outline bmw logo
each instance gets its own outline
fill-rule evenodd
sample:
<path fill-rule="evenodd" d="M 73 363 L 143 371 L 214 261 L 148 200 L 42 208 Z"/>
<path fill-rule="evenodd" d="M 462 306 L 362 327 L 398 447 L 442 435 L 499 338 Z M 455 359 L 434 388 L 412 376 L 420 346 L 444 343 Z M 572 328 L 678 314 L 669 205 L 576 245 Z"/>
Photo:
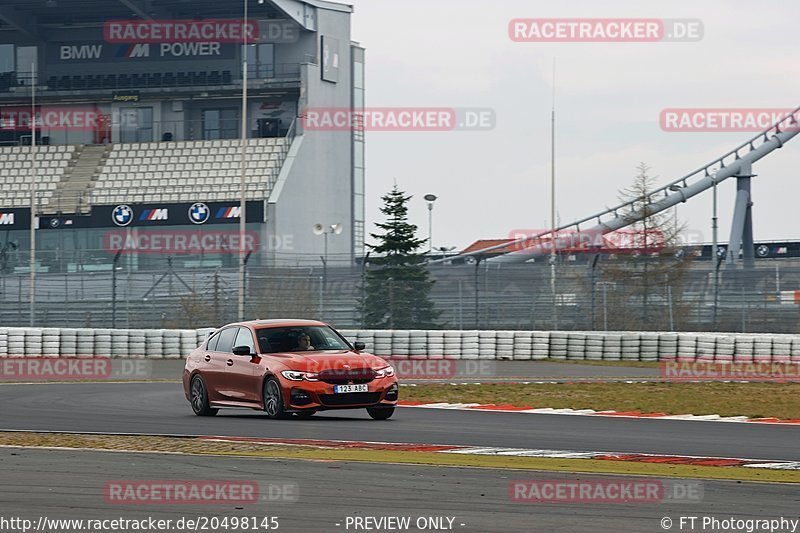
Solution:
<path fill-rule="evenodd" d="M 128 226 L 132 222 L 133 218 L 133 212 L 132 208 L 127 205 L 119 205 L 113 210 L 112 215 L 112 220 L 115 225 L 122 227 Z"/>
<path fill-rule="evenodd" d="M 769 255 L 770 251 L 769 247 L 766 245 L 759 245 L 756 250 L 757 255 L 760 257 L 766 257 Z"/>
<path fill-rule="evenodd" d="M 210 215 L 210 211 L 207 205 L 203 203 L 194 203 L 189 210 L 189 217 L 191 222 L 198 225 L 203 224 L 209 219 Z"/>
<path fill-rule="evenodd" d="M 59 227 L 61 223 L 60 219 L 56 218 L 54 218 L 50 220 L 49 224 L 51 228 L 57 228 Z"/>

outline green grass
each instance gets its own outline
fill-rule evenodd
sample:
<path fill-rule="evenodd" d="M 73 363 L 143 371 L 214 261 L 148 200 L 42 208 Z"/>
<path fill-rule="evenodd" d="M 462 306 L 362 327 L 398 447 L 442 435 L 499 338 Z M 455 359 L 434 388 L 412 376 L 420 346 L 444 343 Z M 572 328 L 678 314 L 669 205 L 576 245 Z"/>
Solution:
<path fill-rule="evenodd" d="M 439 402 L 461 403 L 506 404 L 539 408 L 563 408 L 626 411 L 637 411 L 646 413 L 687 414 L 718 414 L 722 416 L 774 417 L 784 419 L 800 419 L 800 383 L 613 383 L 516 384 L 446 385 L 428 384 L 402 388 L 401 399 L 428 403 Z"/>

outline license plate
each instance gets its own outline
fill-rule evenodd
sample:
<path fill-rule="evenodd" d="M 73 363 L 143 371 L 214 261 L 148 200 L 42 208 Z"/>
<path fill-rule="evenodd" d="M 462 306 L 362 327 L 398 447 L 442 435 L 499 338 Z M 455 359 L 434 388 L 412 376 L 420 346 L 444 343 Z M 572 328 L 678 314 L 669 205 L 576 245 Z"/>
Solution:
<path fill-rule="evenodd" d="M 368 392 L 368 384 L 356 384 L 354 385 L 334 385 L 334 393 L 347 393 L 364 392 Z"/>

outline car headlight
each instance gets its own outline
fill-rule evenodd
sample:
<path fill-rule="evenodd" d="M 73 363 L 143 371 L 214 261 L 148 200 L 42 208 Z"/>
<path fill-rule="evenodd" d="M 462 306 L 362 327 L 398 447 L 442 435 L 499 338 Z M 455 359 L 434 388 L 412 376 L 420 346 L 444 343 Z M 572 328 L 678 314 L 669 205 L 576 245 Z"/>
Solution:
<path fill-rule="evenodd" d="M 318 374 L 316 373 L 305 372 L 286 370 L 281 372 L 282 376 L 287 379 L 293 381 L 318 381 Z"/>
<path fill-rule="evenodd" d="M 376 370 L 376 378 L 380 379 L 381 378 L 394 376 L 395 372 L 394 368 L 392 366 L 389 366 Z"/>

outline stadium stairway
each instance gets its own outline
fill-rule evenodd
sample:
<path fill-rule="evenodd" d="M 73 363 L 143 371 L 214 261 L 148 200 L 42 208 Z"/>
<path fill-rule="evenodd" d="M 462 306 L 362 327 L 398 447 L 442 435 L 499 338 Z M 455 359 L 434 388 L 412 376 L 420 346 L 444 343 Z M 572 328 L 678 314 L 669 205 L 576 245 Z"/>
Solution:
<path fill-rule="evenodd" d="M 108 155 L 109 147 L 104 145 L 81 146 L 77 150 L 77 157 L 73 160 L 73 164 L 69 166 L 49 202 L 43 209 L 44 214 L 78 213 L 88 213 L 89 207 L 84 194 L 91 188 L 93 181 L 97 179 L 98 172 Z"/>

